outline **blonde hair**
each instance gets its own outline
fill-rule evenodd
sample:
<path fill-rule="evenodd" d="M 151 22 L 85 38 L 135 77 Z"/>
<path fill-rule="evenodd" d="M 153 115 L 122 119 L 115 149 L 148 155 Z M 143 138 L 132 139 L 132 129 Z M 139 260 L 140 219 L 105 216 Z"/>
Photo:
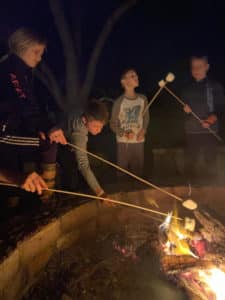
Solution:
<path fill-rule="evenodd" d="M 8 44 L 10 52 L 19 55 L 23 53 L 25 51 L 30 47 L 36 44 L 45 45 L 46 47 L 47 43 L 47 42 L 45 38 L 40 34 L 28 28 L 22 28 L 24 27 L 17 29 L 16 31 L 11 34 L 8 40 Z"/>

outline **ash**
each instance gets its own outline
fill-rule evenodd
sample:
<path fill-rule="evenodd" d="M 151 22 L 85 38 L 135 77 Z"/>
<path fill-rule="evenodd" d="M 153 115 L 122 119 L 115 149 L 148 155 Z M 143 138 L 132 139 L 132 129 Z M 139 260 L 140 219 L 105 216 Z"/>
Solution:
<path fill-rule="evenodd" d="M 119 218 L 120 222 L 115 227 L 109 231 L 106 228 L 99 230 L 96 236 L 80 241 L 68 249 L 56 254 L 49 262 L 45 270 L 41 273 L 39 281 L 29 291 L 23 300 L 43 300 L 47 299 L 62 300 L 106 300 L 129 300 L 144 300 L 148 299 L 155 300 L 169 299 L 178 300 L 187 299 L 184 292 L 162 277 L 160 270 L 158 235 L 157 227 L 160 223 L 151 219 L 148 214 L 136 213 L 124 209 Z"/>

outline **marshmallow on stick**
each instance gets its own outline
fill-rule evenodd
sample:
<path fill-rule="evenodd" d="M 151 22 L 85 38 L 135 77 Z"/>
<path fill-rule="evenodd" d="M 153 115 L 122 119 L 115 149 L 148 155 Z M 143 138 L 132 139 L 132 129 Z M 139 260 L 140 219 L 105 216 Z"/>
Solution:
<path fill-rule="evenodd" d="M 166 76 L 164 81 L 162 78 L 162 80 L 158 82 L 159 88 L 157 92 L 156 92 L 143 112 L 143 116 L 146 112 L 150 107 L 158 96 L 163 88 L 164 88 L 166 84 L 172 82 L 175 78 L 174 74 L 170 72 Z"/>
<path fill-rule="evenodd" d="M 167 74 L 166 78 L 166 82 L 173 82 L 175 78 L 175 75 L 174 74 L 170 72 L 170 73 Z"/>

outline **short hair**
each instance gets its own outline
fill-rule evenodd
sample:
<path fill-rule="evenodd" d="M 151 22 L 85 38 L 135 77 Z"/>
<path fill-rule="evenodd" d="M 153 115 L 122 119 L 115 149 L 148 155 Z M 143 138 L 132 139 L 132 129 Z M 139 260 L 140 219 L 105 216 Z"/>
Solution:
<path fill-rule="evenodd" d="M 136 68 L 131 68 L 133 67 L 125 69 L 121 74 L 120 79 L 120 80 L 124 79 L 127 74 L 127 73 L 132 71 L 136 73 L 138 72 L 134 69 Z"/>
<path fill-rule="evenodd" d="M 194 60 L 203 60 L 207 63 L 209 63 L 208 56 L 204 55 L 195 55 L 190 57 L 190 62 L 192 62 Z"/>
<path fill-rule="evenodd" d="M 92 121 L 94 120 L 99 121 L 105 124 L 108 122 L 109 117 L 109 113 L 107 107 L 105 103 L 99 102 L 95 100 L 93 100 L 89 102 L 86 107 L 83 115 L 85 116 L 88 121 Z"/>
<path fill-rule="evenodd" d="M 8 44 L 10 52 L 19 55 L 29 48 L 29 47 L 35 45 L 33 44 L 38 44 L 42 45 L 47 46 L 47 42 L 46 38 L 39 33 L 34 30 L 27 28 L 21 27 L 11 34 L 8 40 Z"/>

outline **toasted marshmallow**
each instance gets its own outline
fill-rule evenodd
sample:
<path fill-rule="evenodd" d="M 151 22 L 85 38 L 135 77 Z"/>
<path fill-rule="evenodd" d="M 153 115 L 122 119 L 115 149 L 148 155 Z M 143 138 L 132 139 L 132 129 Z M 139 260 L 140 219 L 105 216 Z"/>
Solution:
<path fill-rule="evenodd" d="M 175 77 L 176 76 L 172 73 L 168 73 L 166 77 L 166 82 L 170 82 L 174 81 Z"/>
<path fill-rule="evenodd" d="M 188 200 L 185 200 L 182 204 L 184 207 L 190 210 L 194 210 L 198 207 L 197 203 L 190 199 L 186 199 Z"/>
<path fill-rule="evenodd" d="M 166 81 L 162 80 L 158 82 L 159 87 L 161 87 L 161 88 L 165 86 L 166 85 Z"/>

